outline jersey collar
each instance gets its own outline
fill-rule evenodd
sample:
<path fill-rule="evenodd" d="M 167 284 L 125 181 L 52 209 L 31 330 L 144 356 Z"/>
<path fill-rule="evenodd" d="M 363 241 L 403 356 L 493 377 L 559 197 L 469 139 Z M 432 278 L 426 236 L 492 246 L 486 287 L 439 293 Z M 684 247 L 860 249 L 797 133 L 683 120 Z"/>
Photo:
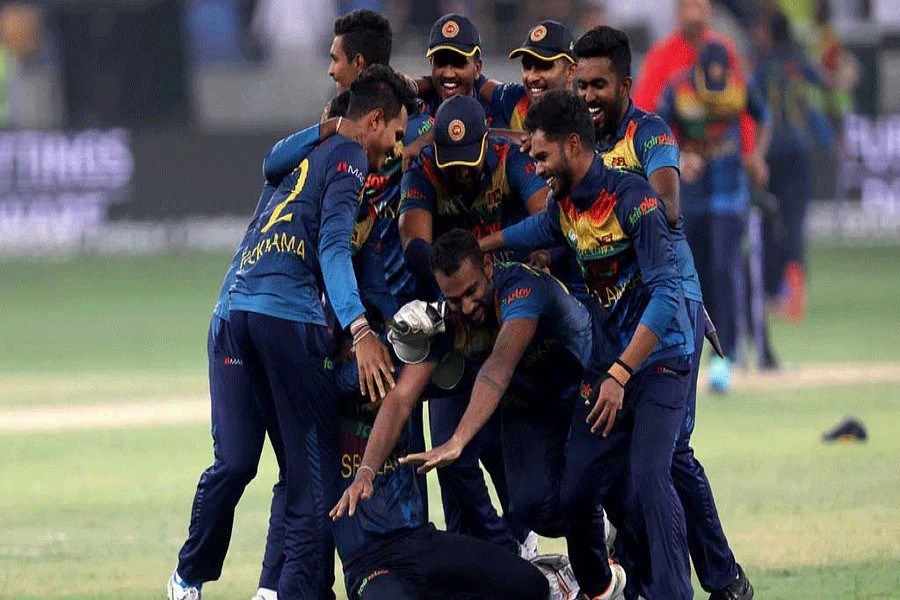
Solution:
<path fill-rule="evenodd" d="M 585 176 L 571 191 L 569 198 L 578 210 L 582 211 L 588 209 L 594 202 L 597 198 L 599 189 L 603 188 L 606 169 L 601 156 L 595 153 L 590 167 Z"/>
<path fill-rule="evenodd" d="M 629 97 L 629 103 L 624 116 L 617 128 L 615 136 L 608 144 L 602 145 L 598 142 L 596 146 L 597 150 L 602 153 L 607 151 L 616 145 L 619 141 L 625 137 L 628 125 L 630 123 L 634 116 L 636 108 L 632 99 Z"/>

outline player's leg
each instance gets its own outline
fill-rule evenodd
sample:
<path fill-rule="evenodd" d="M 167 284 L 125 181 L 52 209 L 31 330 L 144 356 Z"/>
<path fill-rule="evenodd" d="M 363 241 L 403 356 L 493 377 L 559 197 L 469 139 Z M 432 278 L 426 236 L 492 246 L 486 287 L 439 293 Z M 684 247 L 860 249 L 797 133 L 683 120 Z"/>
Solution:
<path fill-rule="evenodd" d="M 567 532 L 560 502 L 560 487 L 565 457 L 565 445 L 571 420 L 571 411 L 545 402 L 541 404 L 533 402 L 525 407 L 509 403 L 501 407 L 503 459 L 505 464 L 509 494 L 509 509 L 510 515 L 538 534 L 547 537 L 562 537 Z"/>
<path fill-rule="evenodd" d="M 209 375 L 214 463 L 201 475 L 193 503 L 188 537 L 179 553 L 177 572 L 181 579 L 194 585 L 219 578 L 230 541 L 235 508 L 246 486 L 255 476 L 265 437 L 265 429 L 243 360 L 231 333 L 229 320 L 212 317 L 208 339 Z"/>
<path fill-rule="evenodd" d="M 590 426 L 586 421 L 590 409 L 580 397 L 573 408 L 560 493 L 560 499 L 568 527 L 567 543 L 571 565 L 582 592 L 592 598 L 606 593 L 617 585 L 618 574 L 612 571 L 605 542 L 606 534 L 600 499 L 619 492 L 616 487 L 622 480 L 623 472 L 627 465 L 631 435 L 626 407 L 611 434 L 605 438 L 590 432 Z"/>
<path fill-rule="evenodd" d="M 540 571 L 527 561 L 488 542 L 434 529 L 432 525 L 417 530 L 421 550 L 419 556 L 426 579 L 426 587 L 429 598 L 461 600 L 545 600 L 549 594 L 548 582 Z"/>
<path fill-rule="evenodd" d="M 693 597 L 683 509 L 672 482 L 671 473 L 673 450 L 682 423 L 690 373 L 690 357 L 682 357 L 660 361 L 647 366 L 633 377 L 626 392 L 626 403 L 633 405 L 634 417 L 630 453 L 626 528 L 633 532 L 642 532 L 649 547 L 648 577 L 637 577 L 636 590 L 648 599 L 664 598 L 674 600 Z"/>
<path fill-rule="evenodd" d="M 252 341 L 259 355 L 271 389 L 282 439 L 292 441 L 285 445 L 285 477 L 284 564 L 278 588 L 279 595 L 284 597 L 319 598 L 326 594 L 324 571 L 333 555 L 327 551 L 330 526 L 326 516 L 328 510 L 337 500 L 339 461 L 337 446 L 337 396 L 333 375 L 325 366 L 333 344 L 325 327 L 292 322 L 248 312 L 247 321 Z"/>
<path fill-rule="evenodd" d="M 510 495 L 503 450 L 501 431 L 502 431 L 501 414 L 498 409 L 478 434 L 478 443 L 482 447 L 479 456 L 481 464 L 490 477 L 495 490 L 502 513 L 502 519 L 507 525 L 513 537 L 519 545 L 523 544 L 531 530 L 510 510 Z"/>
<path fill-rule="evenodd" d="M 479 462 L 482 438 L 478 434 L 453 464 L 437 470 L 445 516 L 447 530 L 486 540 L 514 552 L 518 550 L 518 543 L 506 522 L 498 514 L 491 501 Z M 437 446 L 450 439 L 464 412 L 468 401 L 467 391 L 460 394 L 429 399 L 429 411 L 432 446 Z"/>
<path fill-rule="evenodd" d="M 690 441 L 694 426 L 698 375 L 704 340 L 704 326 L 701 316 L 702 304 L 689 301 L 689 310 L 695 326 L 695 351 L 691 360 L 691 371 L 684 417 L 673 457 L 671 472 L 674 486 L 682 504 L 685 515 L 687 539 L 691 557 L 699 580 L 704 589 L 710 592 L 723 589 L 737 578 L 737 566 L 719 519 L 710 484 L 703 467 L 695 457 Z"/>

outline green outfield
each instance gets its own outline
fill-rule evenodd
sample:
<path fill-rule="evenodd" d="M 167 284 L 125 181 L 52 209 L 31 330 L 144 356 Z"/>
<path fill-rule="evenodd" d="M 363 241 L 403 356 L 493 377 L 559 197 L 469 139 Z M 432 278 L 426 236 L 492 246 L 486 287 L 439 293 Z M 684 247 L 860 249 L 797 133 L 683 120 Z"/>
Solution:
<path fill-rule="evenodd" d="M 21 260 L 0 262 L 0 457 L 0 598 L 160 598 L 186 532 L 195 481 L 211 459 L 206 392 L 206 325 L 229 255 L 178 255 L 148 258 L 81 258 L 70 261 Z M 802 325 L 773 324 L 775 343 L 787 369 L 779 378 L 743 378 L 743 390 L 726 397 L 700 396 L 695 447 L 711 478 L 728 536 L 762 598 L 893 598 L 900 595 L 900 385 L 900 309 L 900 247 L 814 248 L 811 257 L 809 316 Z M 205 598 L 248 598 L 255 592 L 275 468 L 269 451 L 239 507 L 234 536 L 222 579 L 203 588 Z M 857 414 L 869 428 L 870 442 L 860 445 L 822 445 L 819 434 L 847 414 Z M 436 493 L 431 494 L 432 519 L 442 522 Z M 561 550 L 559 542 L 544 541 L 542 549 Z"/>

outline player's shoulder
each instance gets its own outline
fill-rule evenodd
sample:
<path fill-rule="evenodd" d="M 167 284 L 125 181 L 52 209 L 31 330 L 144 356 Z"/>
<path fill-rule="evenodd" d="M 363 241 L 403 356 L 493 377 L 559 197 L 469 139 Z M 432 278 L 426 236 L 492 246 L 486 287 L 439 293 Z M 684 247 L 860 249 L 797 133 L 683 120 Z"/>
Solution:
<path fill-rule="evenodd" d="M 434 122 L 434 118 L 423 110 L 417 114 L 409 117 L 407 127 L 403 141 L 404 145 L 408 145 L 431 130 Z"/>
<path fill-rule="evenodd" d="M 625 170 L 606 168 L 604 175 L 604 184 L 607 189 L 616 195 L 618 204 L 632 203 L 637 199 L 643 198 L 644 195 L 656 195 L 648 180 L 640 176 Z"/>
<path fill-rule="evenodd" d="M 519 262 L 508 262 L 494 264 L 493 283 L 500 309 L 505 309 L 515 304 L 530 304 L 536 302 L 543 294 L 546 284 L 546 278 L 543 273 Z"/>

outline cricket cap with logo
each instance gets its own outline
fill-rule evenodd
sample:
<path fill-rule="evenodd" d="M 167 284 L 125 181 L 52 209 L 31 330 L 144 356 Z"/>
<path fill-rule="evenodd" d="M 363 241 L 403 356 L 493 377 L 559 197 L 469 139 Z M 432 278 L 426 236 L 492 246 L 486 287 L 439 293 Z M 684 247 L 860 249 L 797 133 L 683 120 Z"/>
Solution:
<path fill-rule="evenodd" d="M 430 57 L 435 53 L 442 50 L 449 50 L 467 57 L 473 57 L 481 51 L 481 40 L 479 32 L 473 22 L 465 16 L 455 13 L 450 13 L 442 17 L 435 22 L 430 30 L 428 46 L 426 57 Z"/>
<path fill-rule="evenodd" d="M 523 44 L 510 52 L 508 58 L 512 59 L 524 53 L 546 61 L 554 61 L 563 57 L 572 63 L 576 63 L 575 52 L 575 41 L 571 32 L 559 22 L 551 20 L 545 20 L 530 30 Z"/>
<path fill-rule="evenodd" d="M 702 78 L 702 87 L 706 90 L 712 92 L 723 92 L 728 86 L 730 77 L 729 56 L 727 48 L 719 42 L 710 42 L 702 48 L 697 65 L 698 73 Z"/>
<path fill-rule="evenodd" d="M 442 103 L 436 112 L 434 126 L 434 145 L 436 165 L 440 168 L 455 166 L 478 166 L 484 157 L 488 131 L 485 112 L 480 102 L 471 96 L 453 96 Z"/>

